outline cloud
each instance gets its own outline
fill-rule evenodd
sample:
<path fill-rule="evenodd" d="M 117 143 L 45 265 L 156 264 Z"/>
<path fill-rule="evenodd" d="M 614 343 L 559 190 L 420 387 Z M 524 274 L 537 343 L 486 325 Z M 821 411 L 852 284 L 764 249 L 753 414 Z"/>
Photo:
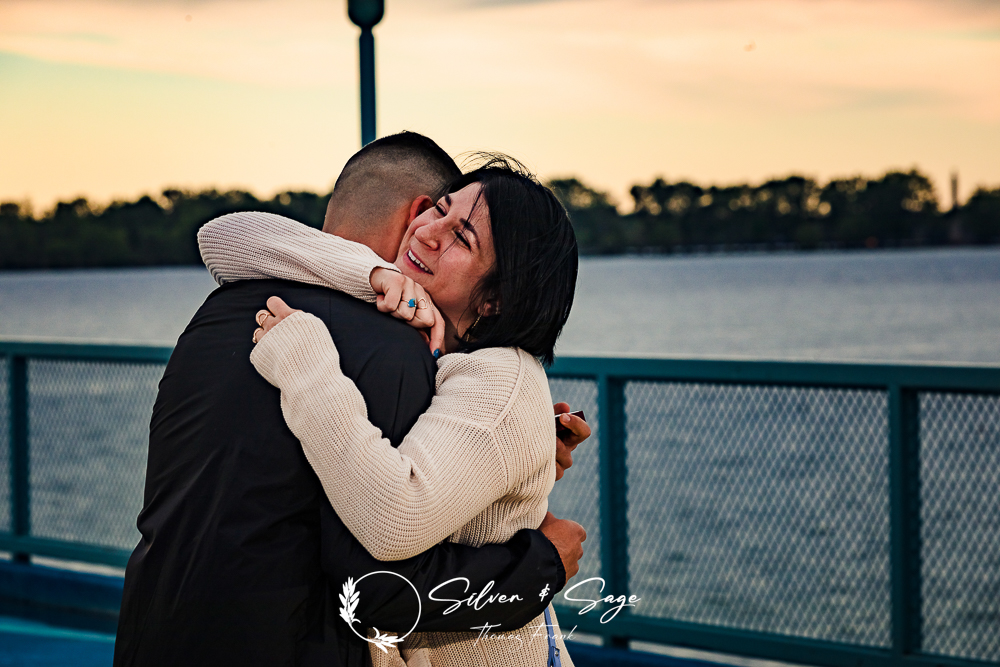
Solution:
<path fill-rule="evenodd" d="M 0 4 L 0 50 L 49 61 L 196 76 L 280 86 L 328 85 L 351 80 L 353 69 L 336 65 L 349 62 L 355 57 L 351 42 L 355 32 L 338 4 L 316 0 L 297 0 L 289 3 L 272 0 L 206 0 L 201 2 L 100 0 L 8 0 Z"/>
<path fill-rule="evenodd" d="M 988 157 L 1000 153 L 1000 79 L 987 73 L 1000 71 L 1000 4 L 980 1 L 872 0 L 411 0 L 391 3 L 375 32 L 380 131 L 411 128 L 428 132 L 453 152 L 484 147 L 509 150 L 545 173 L 579 173 L 599 186 L 619 189 L 662 170 L 704 180 L 754 178 L 796 168 L 847 170 L 934 163 L 942 170 L 973 163 L 987 182 L 1000 179 L 1000 169 Z M 79 101 L 98 106 L 116 72 L 150 83 L 149 98 L 177 100 L 163 133 L 182 132 L 170 123 L 221 128 L 257 96 L 263 106 L 285 98 L 288 104 L 261 121 L 261 133 L 282 146 L 282 116 L 301 106 L 296 136 L 338 137 L 337 151 L 345 152 L 357 145 L 357 29 L 348 22 L 343 2 L 319 0 L 0 0 L 0 51 L 65 67 L 44 69 L 49 80 L 22 86 L 20 102 L 5 87 L 6 127 L 25 135 L 24 151 L 54 127 L 83 154 L 93 146 L 75 137 L 91 130 L 71 109 L 78 101 L 60 99 L 67 112 L 46 111 L 47 128 L 20 109 L 56 109 L 32 101 L 39 90 L 56 89 L 55 74 L 82 65 L 92 72 L 93 89 L 77 88 Z M 282 164 L 241 177 L 243 165 L 232 162 L 227 182 L 263 183 L 290 169 Z M 127 147 L 146 138 L 121 124 L 103 135 Z M 281 154 L 289 161 L 298 149 L 305 163 L 321 164 L 305 145 Z M 314 176 L 296 176 L 297 182 L 325 182 L 330 175 L 317 167 Z M 206 91 L 235 85 L 232 100 Z M 156 146 L 184 141 L 184 135 L 172 136 Z M 204 129 L 198 137 L 209 146 L 212 134 Z M 133 99 L 139 114 L 150 111 Z"/>

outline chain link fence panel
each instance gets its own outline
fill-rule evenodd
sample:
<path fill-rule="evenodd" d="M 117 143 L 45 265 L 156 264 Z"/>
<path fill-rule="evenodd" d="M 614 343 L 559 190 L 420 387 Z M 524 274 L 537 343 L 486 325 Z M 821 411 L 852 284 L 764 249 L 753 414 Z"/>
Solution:
<path fill-rule="evenodd" d="M 32 534 L 36 536 L 129 549 L 134 547 L 140 537 L 134 523 L 141 508 L 147 453 L 149 422 L 163 366 L 155 364 L 118 364 L 32 360 L 28 366 L 29 389 L 31 513 Z"/>
<path fill-rule="evenodd" d="M 592 429 L 592 436 L 577 447 L 573 455 L 573 465 L 561 480 L 557 481 L 549 498 L 549 509 L 556 517 L 576 521 L 587 531 L 587 539 L 584 544 L 584 555 L 580 562 L 580 573 L 574 578 L 576 582 L 601 575 L 600 485 L 599 470 L 599 420 L 596 383 L 589 380 L 553 379 L 549 380 L 553 402 L 568 402 L 572 411 L 583 410 L 588 424 Z M 573 607 L 582 607 L 584 603 L 569 602 L 560 597 L 558 603 Z M 560 621 L 571 628 L 570 618 Z"/>
<path fill-rule="evenodd" d="M 11 531 L 11 507 L 10 466 L 11 452 L 10 431 L 11 425 L 9 419 L 11 398 L 9 394 L 10 378 L 9 360 L 0 356 L 0 531 Z"/>
<path fill-rule="evenodd" d="M 889 537 L 886 398 L 883 392 L 786 387 L 634 382 L 626 386 L 627 444 L 629 463 L 630 591 L 645 600 L 633 614 L 874 646 L 889 646 Z"/>
<path fill-rule="evenodd" d="M 928 653 L 1000 662 L 1000 396 L 945 393 L 925 393 L 920 396 L 922 547 L 921 567 L 923 614 L 923 650 Z"/>

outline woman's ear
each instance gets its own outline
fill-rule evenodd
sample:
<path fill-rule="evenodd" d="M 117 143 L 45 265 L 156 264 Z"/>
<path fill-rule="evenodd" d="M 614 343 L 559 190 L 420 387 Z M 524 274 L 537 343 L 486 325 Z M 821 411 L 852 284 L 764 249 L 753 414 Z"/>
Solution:
<path fill-rule="evenodd" d="M 411 223 L 414 219 L 427 210 L 434 206 L 434 202 L 428 195 L 421 195 L 412 201 L 409 210 L 407 224 Z"/>
<path fill-rule="evenodd" d="M 479 315 L 486 317 L 490 317 L 496 315 L 500 312 L 498 301 L 495 299 L 488 299 L 479 309 Z"/>

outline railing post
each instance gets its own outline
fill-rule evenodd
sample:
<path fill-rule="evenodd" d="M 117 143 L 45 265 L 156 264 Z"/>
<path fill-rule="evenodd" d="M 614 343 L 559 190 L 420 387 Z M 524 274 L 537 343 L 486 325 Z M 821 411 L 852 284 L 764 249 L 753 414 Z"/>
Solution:
<path fill-rule="evenodd" d="M 629 537 L 627 503 L 627 455 L 625 441 L 625 407 L 624 384 L 622 380 L 600 375 L 598 381 L 600 492 L 602 573 L 605 583 L 604 594 L 629 595 L 629 563 L 628 559 Z M 605 638 L 605 645 L 628 648 L 628 638 L 609 633 Z M 627 613 L 627 607 L 621 614 Z"/>
<path fill-rule="evenodd" d="M 9 388 L 10 464 L 10 511 L 11 531 L 14 536 L 27 536 L 30 531 L 29 428 L 27 359 L 23 356 L 13 355 L 9 359 Z M 20 562 L 30 562 L 30 556 L 26 553 L 13 553 L 13 560 Z"/>
<path fill-rule="evenodd" d="M 914 390 L 892 384 L 888 390 L 890 529 L 891 612 L 891 627 L 892 651 L 898 657 L 910 655 L 919 650 L 922 640 L 920 478 L 919 445 L 919 408 L 918 393 Z"/>

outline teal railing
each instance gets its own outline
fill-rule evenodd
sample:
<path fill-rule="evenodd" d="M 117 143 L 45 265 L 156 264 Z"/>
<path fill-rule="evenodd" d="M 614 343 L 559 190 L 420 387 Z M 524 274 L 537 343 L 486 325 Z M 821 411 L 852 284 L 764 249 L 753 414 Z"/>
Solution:
<path fill-rule="evenodd" d="M 555 514 L 579 520 L 591 533 L 576 590 L 557 604 L 562 626 L 602 636 L 610 646 L 645 641 L 829 667 L 905 665 L 963 667 L 1000 664 L 1000 378 L 1000 369 L 982 367 L 563 357 L 550 370 L 553 398 L 585 409 L 596 435 L 576 451 L 576 464 L 557 485 L 550 502 Z M 1 489 L 10 502 L 0 508 L 0 548 L 23 561 L 33 555 L 123 567 L 135 541 L 134 518 L 141 502 L 146 430 L 157 383 L 171 348 L 0 342 L 0 426 L 7 435 Z M 613 615 L 614 602 L 586 612 L 584 603 L 607 595 L 641 598 Z"/>
<path fill-rule="evenodd" d="M 7 484 L 10 499 L 7 511 L 6 531 L 0 532 L 0 549 L 12 553 L 15 560 L 26 561 L 33 555 L 97 564 L 124 567 L 132 550 L 122 545 L 102 544 L 101 535 L 91 535 L 92 540 L 68 539 L 57 534 L 39 535 L 32 528 L 32 449 L 33 431 L 30 418 L 43 419 L 60 410 L 52 410 L 49 415 L 33 413 L 29 369 L 34 364 L 56 364 L 57 383 L 61 370 L 91 366 L 132 367 L 138 365 L 148 367 L 159 377 L 173 348 L 165 347 L 17 342 L 0 342 L 0 359 L 5 360 L 0 370 L 0 408 L 5 401 L 8 409 L 0 413 L 0 426 L 7 422 Z M 137 397 L 147 426 L 155 388 L 147 387 L 146 396 Z M 64 400 L 87 393 L 87 388 L 69 383 L 55 400 Z"/>

